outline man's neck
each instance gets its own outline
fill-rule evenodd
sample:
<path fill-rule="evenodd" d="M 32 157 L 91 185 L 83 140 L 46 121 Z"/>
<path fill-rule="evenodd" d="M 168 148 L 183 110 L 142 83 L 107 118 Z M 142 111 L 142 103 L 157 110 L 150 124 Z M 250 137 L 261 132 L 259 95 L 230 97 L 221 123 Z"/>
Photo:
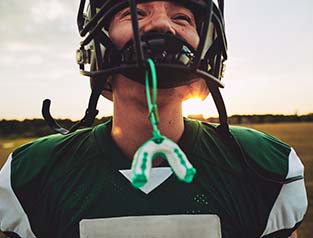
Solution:
<path fill-rule="evenodd" d="M 132 159 L 137 149 L 146 141 L 152 137 L 152 128 L 151 123 L 148 118 L 148 110 L 135 104 L 131 104 L 126 107 L 118 102 L 115 101 L 114 104 L 113 122 L 112 129 L 112 137 L 116 143 L 125 155 L 131 159 Z M 183 121 L 181 105 L 172 105 L 168 104 L 162 106 L 158 108 L 158 112 L 160 120 L 158 127 L 162 135 L 167 137 L 176 142 L 179 140 L 184 130 L 184 125 Z"/>

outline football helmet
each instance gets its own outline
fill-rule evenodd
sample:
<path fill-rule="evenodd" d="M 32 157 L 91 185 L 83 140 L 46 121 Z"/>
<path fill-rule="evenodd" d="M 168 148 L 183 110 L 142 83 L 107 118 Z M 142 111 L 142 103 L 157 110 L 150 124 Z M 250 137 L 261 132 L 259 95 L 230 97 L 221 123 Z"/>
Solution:
<path fill-rule="evenodd" d="M 169 33 L 151 32 L 140 34 L 136 7 L 137 3 L 146 2 L 150 0 L 81 0 L 78 12 L 77 23 L 82 40 L 76 54 L 76 58 L 81 74 L 90 77 L 92 90 L 86 114 L 82 120 L 71 128 L 70 132 L 81 126 L 90 126 L 98 112 L 96 109 L 97 101 L 103 90 L 111 90 L 106 82 L 116 74 L 123 74 L 128 78 L 144 84 L 144 73 L 147 68 L 147 58 L 151 58 L 155 63 L 157 71 L 159 88 L 171 88 L 191 83 L 196 79 L 202 78 L 206 81 L 219 113 L 221 126 L 228 130 L 227 116 L 223 100 L 219 91 L 222 86 L 221 80 L 224 69 L 224 63 L 227 58 L 227 46 L 223 13 L 224 9 L 224 0 L 170 0 L 186 7 L 194 13 L 200 40 L 198 46 L 194 48 L 182 39 Z M 110 21 L 115 14 L 126 7 L 130 8 L 133 33 L 133 38 L 120 49 L 113 44 L 108 33 L 108 28 Z M 43 114 L 49 125 L 55 130 L 63 134 L 68 132 L 54 121 L 49 112 L 50 101 L 46 100 L 43 105 Z"/>

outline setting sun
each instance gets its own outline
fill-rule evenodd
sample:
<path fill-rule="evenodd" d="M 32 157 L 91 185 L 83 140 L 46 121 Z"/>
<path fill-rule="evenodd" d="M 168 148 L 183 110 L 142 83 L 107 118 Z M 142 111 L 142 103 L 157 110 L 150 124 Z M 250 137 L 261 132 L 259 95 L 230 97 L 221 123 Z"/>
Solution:
<path fill-rule="evenodd" d="M 209 112 L 209 106 L 210 102 L 209 101 L 209 97 L 204 100 L 202 100 L 199 98 L 191 98 L 183 102 L 183 115 L 186 116 L 191 115 L 195 115 L 202 114 L 204 117 L 205 118 L 209 117 L 210 113 Z"/>

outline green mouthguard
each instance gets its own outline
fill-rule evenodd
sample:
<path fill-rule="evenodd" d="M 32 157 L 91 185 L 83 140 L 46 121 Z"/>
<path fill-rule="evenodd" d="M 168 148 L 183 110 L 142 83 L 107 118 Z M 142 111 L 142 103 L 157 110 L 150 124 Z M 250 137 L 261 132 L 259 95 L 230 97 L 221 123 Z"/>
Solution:
<path fill-rule="evenodd" d="M 152 137 L 139 147 L 134 156 L 132 164 L 132 177 L 131 181 L 133 186 L 137 188 L 143 187 L 148 181 L 152 166 L 152 161 L 156 158 L 160 156 L 167 160 L 173 172 L 175 173 L 179 180 L 189 183 L 193 180 L 196 170 L 188 160 L 185 154 L 174 141 L 162 135 L 157 127 L 159 120 L 156 101 L 157 97 L 157 80 L 155 64 L 152 59 L 147 59 L 150 71 L 146 70 L 146 95 L 149 113 L 148 117 L 152 125 L 153 135 Z M 152 85 L 152 100 L 151 100 L 149 80 L 149 75 L 151 75 Z"/>

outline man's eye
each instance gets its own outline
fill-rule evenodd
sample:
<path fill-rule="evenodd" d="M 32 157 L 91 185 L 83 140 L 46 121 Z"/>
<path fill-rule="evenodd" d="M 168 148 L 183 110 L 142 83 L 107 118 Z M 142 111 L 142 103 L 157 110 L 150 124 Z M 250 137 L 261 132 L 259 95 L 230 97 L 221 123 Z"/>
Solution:
<path fill-rule="evenodd" d="M 138 9 L 137 10 L 137 16 L 141 16 L 142 17 L 146 16 L 146 12 L 144 10 Z"/>
<path fill-rule="evenodd" d="M 137 9 L 137 14 L 138 18 L 140 18 L 146 16 L 146 15 L 145 11 L 141 10 L 142 9 Z M 131 11 L 132 10 L 128 9 L 126 11 L 121 14 L 121 18 L 123 18 L 131 15 Z"/>
<path fill-rule="evenodd" d="M 180 21 L 184 21 L 192 25 L 193 23 L 192 19 L 188 16 L 186 15 L 177 15 L 173 17 L 173 20 Z"/>

